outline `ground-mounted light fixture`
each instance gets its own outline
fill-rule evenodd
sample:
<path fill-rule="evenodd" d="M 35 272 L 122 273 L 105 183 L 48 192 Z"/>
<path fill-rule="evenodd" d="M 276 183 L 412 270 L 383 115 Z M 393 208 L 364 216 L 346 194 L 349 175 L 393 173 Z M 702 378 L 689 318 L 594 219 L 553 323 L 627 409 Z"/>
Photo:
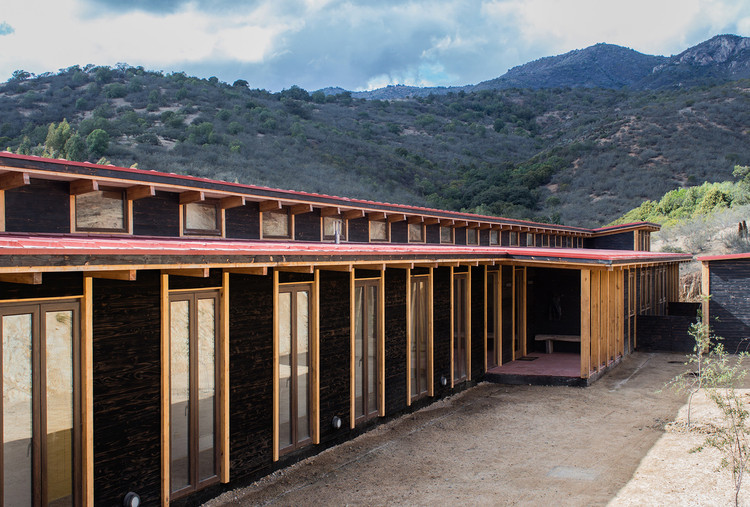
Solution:
<path fill-rule="evenodd" d="M 123 507 L 139 507 L 141 502 L 140 496 L 134 492 L 130 492 L 125 495 L 123 502 Z"/>
<path fill-rule="evenodd" d="M 331 425 L 334 430 L 339 430 L 342 426 L 342 421 L 340 417 L 336 416 L 334 416 L 331 421 Z"/>
<path fill-rule="evenodd" d="M 448 382 L 447 377 L 444 375 L 443 374 L 440 378 L 440 385 L 443 387 L 447 386 Z"/>

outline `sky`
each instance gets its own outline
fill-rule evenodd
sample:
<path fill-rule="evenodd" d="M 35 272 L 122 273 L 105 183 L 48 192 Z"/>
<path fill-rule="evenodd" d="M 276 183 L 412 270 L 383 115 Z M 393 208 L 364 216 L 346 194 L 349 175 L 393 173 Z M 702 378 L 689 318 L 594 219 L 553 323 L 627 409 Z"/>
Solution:
<path fill-rule="evenodd" d="M 296 85 L 311 91 L 334 85 L 352 91 L 374 89 L 388 85 L 447 86 L 473 84 L 502 75 L 511 68 L 533 60 L 604 42 L 628 47 L 643 53 L 670 56 L 724 32 L 750 37 L 750 0 L 151 0 L 2 0 L 0 11 L 0 82 L 8 79 L 16 69 L 38 74 L 86 64 L 113 66 L 121 62 L 167 73 L 182 72 L 203 78 L 214 76 L 228 83 L 244 78 L 251 87 L 277 91 Z"/>

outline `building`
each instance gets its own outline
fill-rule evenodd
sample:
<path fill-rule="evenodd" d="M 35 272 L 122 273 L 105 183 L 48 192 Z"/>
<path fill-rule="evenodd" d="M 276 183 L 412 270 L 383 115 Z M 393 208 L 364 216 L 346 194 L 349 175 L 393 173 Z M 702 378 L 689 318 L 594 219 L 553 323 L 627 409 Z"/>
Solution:
<path fill-rule="evenodd" d="M 249 186 L 158 172 L 1 154 L 0 165 L 0 308 L 3 371 L 2 468 L 4 506 L 65 502 L 80 505 L 121 505 L 127 494 L 135 491 L 145 504 L 194 504 L 357 435 L 384 419 L 421 407 L 534 354 L 552 361 L 573 358 L 573 378 L 585 385 L 636 347 L 638 314 L 661 314 L 677 297 L 678 265 L 691 256 L 649 252 L 649 236 L 658 226 L 644 222 L 594 230 Z"/>

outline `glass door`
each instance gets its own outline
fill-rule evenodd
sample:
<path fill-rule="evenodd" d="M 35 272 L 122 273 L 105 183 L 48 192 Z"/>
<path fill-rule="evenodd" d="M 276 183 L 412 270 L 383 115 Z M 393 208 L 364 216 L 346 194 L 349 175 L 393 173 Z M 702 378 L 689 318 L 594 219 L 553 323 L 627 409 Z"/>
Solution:
<path fill-rule="evenodd" d="M 453 314 L 454 318 L 453 335 L 453 374 L 454 382 L 464 381 L 467 377 L 467 344 L 468 332 L 467 328 L 468 322 L 467 314 L 468 310 L 467 293 L 467 285 L 468 273 L 459 273 L 454 275 L 453 286 Z"/>
<path fill-rule="evenodd" d="M 355 282 L 355 369 L 354 373 L 355 381 L 355 411 L 356 423 L 378 415 L 378 399 L 377 395 L 378 335 L 378 280 L 360 280 Z"/>
<path fill-rule="evenodd" d="M 428 324 L 428 277 L 421 276 L 411 278 L 411 299 L 410 303 L 411 319 L 411 365 L 410 369 L 411 387 L 411 399 L 420 398 L 428 393 L 428 335 L 429 331 Z"/>

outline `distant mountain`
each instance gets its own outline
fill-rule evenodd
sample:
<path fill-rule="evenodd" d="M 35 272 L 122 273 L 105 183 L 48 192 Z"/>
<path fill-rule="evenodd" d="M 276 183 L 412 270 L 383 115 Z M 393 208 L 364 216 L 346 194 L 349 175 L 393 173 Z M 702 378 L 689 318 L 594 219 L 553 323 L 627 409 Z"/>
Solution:
<path fill-rule="evenodd" d="M 670 57 L 647 55 L 625 47 L 602 43 L 560 55 L 542 58 L 513 68 L 500 77 L 473 85 L 458 87 L 441 87 L 423 88 L 400 85 L 362 92 L 352 92 L 352 97 L 370 99 L 393 99 L 433 95 L 444 95 L 450 92 L 512 89 L 590 88 L 648 90 L 678 88 L 721 84 L 733 80 L 750 78 L 750 38 L 733 35 L 717 35 L 711 39 Z"/>

